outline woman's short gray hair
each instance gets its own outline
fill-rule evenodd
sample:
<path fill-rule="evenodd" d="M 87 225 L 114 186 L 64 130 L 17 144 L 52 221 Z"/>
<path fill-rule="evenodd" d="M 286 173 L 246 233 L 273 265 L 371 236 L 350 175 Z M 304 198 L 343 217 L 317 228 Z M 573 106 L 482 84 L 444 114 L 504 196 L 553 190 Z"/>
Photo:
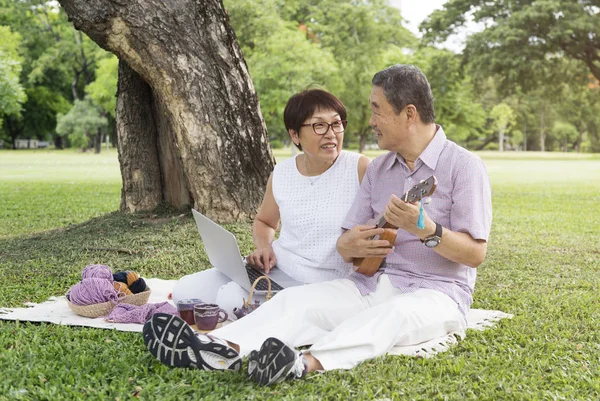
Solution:
<path fill-rule="evenodd" d="M 385 69 L 375 74 L 372 80 L 372 85 L 382 87 L 387 100 L 393 107 L 396 113 L 400 113 L 406 105 L 411 104 L 415 106 L 419 114 L 422 121 L 427 124 L 435 122 L 434 104 L 434 100 L 430 85 L 423 72 L 417 67 L 413 65 L 396 64 Z"/>

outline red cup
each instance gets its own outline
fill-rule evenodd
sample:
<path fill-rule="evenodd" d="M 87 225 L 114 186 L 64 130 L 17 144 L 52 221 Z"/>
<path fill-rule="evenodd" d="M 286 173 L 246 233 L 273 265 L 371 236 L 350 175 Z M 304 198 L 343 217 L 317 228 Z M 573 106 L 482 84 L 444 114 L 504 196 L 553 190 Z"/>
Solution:
<path fill-rule="evenodd" d="M 194 315 L 194 306 L 203 302 L 199 299 L 185 299 L 177 302 L 177 309 L 180 316 L 184 321 L 190 325 L 195 324 Z"/>

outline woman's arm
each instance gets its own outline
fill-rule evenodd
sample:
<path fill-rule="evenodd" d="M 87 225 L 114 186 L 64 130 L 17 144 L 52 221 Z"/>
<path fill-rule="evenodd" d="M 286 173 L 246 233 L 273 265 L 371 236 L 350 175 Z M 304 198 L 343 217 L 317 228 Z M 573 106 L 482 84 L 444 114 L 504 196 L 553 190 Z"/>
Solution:
<path fill-rule="evenodd" d="M 371 161 L 371 159 L 366 156 L 362 155 L 361 155 L 358 162 L 358 173 L 359 183 L 362 183 L 362 180 L 365 174 L 367 168 Z"/>
<path fill-rule="evenodd" d="M 280 211 L 273 194 L 272 181 L 272 173 L 269 178 L 262 203 L 254 220 L 253 227 L 253 238 L 256 249 L 253 253 L 246 258 L 247 262 L 252 265 L 265 270 L 267 273 L 276 263 L 276 258 L 271 245 L 274 239 L 275 235 L 280 219 Z"/>

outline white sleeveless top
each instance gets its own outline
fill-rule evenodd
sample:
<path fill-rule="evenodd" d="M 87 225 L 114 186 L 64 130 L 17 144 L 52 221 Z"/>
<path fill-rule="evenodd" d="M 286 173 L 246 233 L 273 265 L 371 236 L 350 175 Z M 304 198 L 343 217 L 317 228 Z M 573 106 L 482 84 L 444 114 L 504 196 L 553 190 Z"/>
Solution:
<path fill-rule="evenodd" d="M 342 224 L 359 188 L 358 165 L 360 154 L 351 152 L 342 151 L 333 165 L 321 175 L 310 177 L 304 176 L 297 170 L 296 157 L 288 159 L 276 165 L 273 174 L 272 184 L 274 197 L 280 209 L 281 228 L 279 238 L 274 241 L 272 246 L 277 258 L 277 266 L 289 275 L 297 280 L 307 283 L 317 282 L 346 277 L 353 271 L 351 263 L 345 263 L 336 250 L 336 242 L 342 232 Z"/>

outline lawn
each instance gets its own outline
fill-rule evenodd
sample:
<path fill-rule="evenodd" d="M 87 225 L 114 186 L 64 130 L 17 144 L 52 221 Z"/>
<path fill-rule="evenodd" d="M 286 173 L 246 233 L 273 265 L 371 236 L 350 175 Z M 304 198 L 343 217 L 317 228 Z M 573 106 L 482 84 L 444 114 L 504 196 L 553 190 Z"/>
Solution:
<path fill-rule="evenodd" d="M 473 307 L 504 310 L 516 316 L 485 332 L 469 331 L 467 338 L 448 351 L 429 359 L 386 357 L 364 363 L 352 370 L 310 375 L 306 380 L 263 389 L 250 383 L 241 375 L 166 368 L 149 355 L 139 334 L 52 325 L 0 321 L 0 400 L 124 400 L 128 399 L 167 400 L 201 399 L 346 400 L 426 399 L 439 400 L 596 400 L 600 398 L 600 299 L 599 295 L 600 234 L 600 155 L 525 153 L 482 153 L 493 184 L 494 221 L 487 259 L 480 268 Z M 80 271 L 88 263 L 105 263 L 117 270 L 134 270 L 148 277 L 175 278 L 209 266 L 191 216 L 177 214 L 165 209 L 133 215 L 119 214 L 120 176 L 116 153 L 82 154 L 66 151 L 0 151 L 0 306 L 18 306 L 27 301 L 40 302 L 53 295 L 61 295 L 80 278 Z M 245 222 L 226 226 L 238 236 L 244 254 L 252 248 L 250 225 Z M 289 150 L 275 151 L 278 160 L 291 156 Z M 130 253 L 101 250 L 105 248 L 127 249 Z"/>

